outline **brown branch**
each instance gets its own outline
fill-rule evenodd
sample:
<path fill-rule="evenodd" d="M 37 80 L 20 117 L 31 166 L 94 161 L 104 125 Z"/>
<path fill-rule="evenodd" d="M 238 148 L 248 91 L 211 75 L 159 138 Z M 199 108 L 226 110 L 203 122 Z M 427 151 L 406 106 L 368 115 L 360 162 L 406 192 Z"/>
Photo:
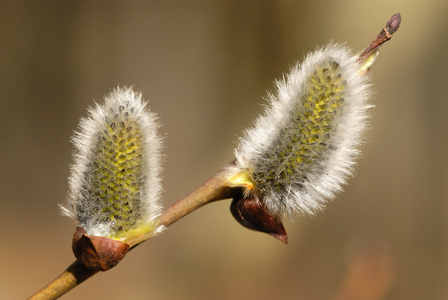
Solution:
<path fill-rule="evenodd" d="M 401 14 L 398 13 L 392 16 L 386 24 L 386 25 L 378 35 L 360 55 L 357 62 L 361 63 L 363 62 L 374 53 L 378 50 L 380 46 L 392 38 L 393 33 L 397 31 L 400 25 L 401 21 Z"/>
<path fill-rule="evenodd" d="M 29 300 L 57 299 L 78 285 L 98 272 L 90 269 L 86 267 L 81 263 L 79 261 L 75 261 L 72 265 L 67 268 L 63 273 L 50 283 L 46 286 L 29 298 Z"/>
<path fill-rule="evenodd" d="M 228 181 L 221 175 L 226 170 L 221 170 L 202 185 L 186 196 L 164 210 L 160 218 L 159 223 L 162 226 L 169 226 L 178 220 L 197 209 L 211 202 L 224 199 L 233 198 L 234 193 L 236 192 L 234 188 L 228 186 Z"/>
<path fill-rule="evenodd" d="M 208 180 L 192 192 L 163 211 L 159 221 L 160 226 L 167 227 L 188 214 L 208 203 L 223 199 L 232 198 L 235 193 L 239 193 L 239 190 L 228 186 L 227 181 L 222 177 L 223 169 Z M 33 300 L 54 299 L 58 298 L 98 272 L 90 269 L 86 267 L 76 260 L 72 265 L 65 270 L 62 274 L 35 294 L 29 298 Z M 362 53 L 357 61 L 362 63 L 372 55 L 384 43 L 390 39 L 392 35 L 398 28 L 400 24 L 401 18 L 400 14 L 396 14 L 387 22 L 386 26 L 381 32 Z"/>
<path fill-rule="evenodd" d="M 163 211 L 159 223 L 160 226 L 168 227 L 175 222 L 195 210 L 203 206 L 208 203 L 233 197 L 236 190 L 228 186 L 227 182 L 222 175 L 226 169 L 222 169 L 203 184 L 189 194 L 172 205 Z M 39 300 L 56 299 L 61 296 L 98 272 L 88 268 L 78 261 L 75 261 L 71 266 L 66 269 L 63 273 L 46 286 L 28 299 L 30 300 Z"/>

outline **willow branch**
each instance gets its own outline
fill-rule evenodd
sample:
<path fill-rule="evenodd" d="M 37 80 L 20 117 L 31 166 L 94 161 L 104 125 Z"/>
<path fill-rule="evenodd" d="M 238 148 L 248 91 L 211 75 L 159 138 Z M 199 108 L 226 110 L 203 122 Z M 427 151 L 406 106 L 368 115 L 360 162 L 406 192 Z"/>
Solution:
<path fill-rule="evenodd" d="M 189 194 L 164 210 L 161 215 L 159 221 L 159 226 L 167 227 L 197 209 L 209 203 L 219 200 L 231 198 L 242 191 L 229 186 L 227 180 L 222 176 L 226 169 L 223 169 Z M 63 273 L 46 286 L 29 298 L 31 300 L 56 299 L 63 295 L 87 279 L 99 272 L 91 270 L 76 260 L 72 265 L 67 268 Z M 365 70 L 362 74 L 368 71 L 372 62 L 365 63 L 378 51 L 380 46 L 390 39 L 392 35 L 398 28 L 400 24 L 401 18 L 400 14 L 396 14 L 390 18 L 386 25 L 380 33 L 359 56 L 358 62 L 366 66 Z"/>
<path fill-rule="evenodd" d="M 392 38 L 393 33 L 397 31 L 400 25 L 401 21 L 401 14 L 398 13 L 392 16 L 389 20 L 386 25 L 374 40 L 370 44 L 361 54 L 359 58 L 359 62 L 365 61 L 367 58 L 378 50 L 380 46 Z"/>
<path fill-rule="evenodd" d="M 167 227 L 188 214 L 208 203 L 233 197 L 237 190 L 228 186 L 227 182 L 222 175 L 226 170 L 223 169 L 189 194 L 178 201 L 163 211 L 160 217 L 159 226 Z M 78 261 L 75 261 L 71 266 L 66 269 L 63 273 L 46 286 L 28 299 L 32 300 L 57 299 L 98 272 L 88 268 Z"/>
<path fill-rule="evenodd" d="M 90 269 L 86 267 L 77 260 L 71 265 L 59 276 L 46 286 L 29 298 L 35 300 L 42 299 L 56 299 L 60 297 L 78 285 L 98 272 Z"/>
<path fill-rule="evenodd" d="M 382 45 L 386 42 L 391 39 L 393 34 L 397 31 L 400 25 L 401 21 L 401 14 L 397 13 L 392 16 L 386 24 L 386 25 L 372 42 L 367 46 L 363 52 L 359 55 L 358 62 L 361 66 L 361 70 L 360 75 L 367 73 L 374 61 L 380 47 Z"/>
<path fill-rule="evenodd" d="M 160 218 L 159 224 L 162 226 L 169 226 L 183 217 L 206 204 L 219 200 L 232 198 L 236 191 L 234 188 L 228 186 L 228 181 L 221 174 L 226 171 L 222 170 L 209 179 L 205 183 L 183 198 L 164 210 Z"/>

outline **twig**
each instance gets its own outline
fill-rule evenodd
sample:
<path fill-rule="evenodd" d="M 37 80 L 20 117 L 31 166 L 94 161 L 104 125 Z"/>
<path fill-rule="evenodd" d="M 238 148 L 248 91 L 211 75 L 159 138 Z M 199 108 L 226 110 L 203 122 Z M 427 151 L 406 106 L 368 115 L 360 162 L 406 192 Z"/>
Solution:
<path fill-rule="evenodd" d="M 192 192 L 163 211 L 159 221 L 159 226 L 167 227 L 183 217 L 206 204 L 219 200 L 231 198 L 241 190 L 230 187 L 221 174 L 226 171 L 224 168 Z M 65 270 L 62 274 L 35 294 L 28 299 L 32 300 L 56 299 L 58 298 L 98 272 L 90 269 L 86 267 L 76 260 L 72 265 Z M 391 38 L 392 34 L 397 30 L 400 24 L 401 18 L 400 14 L 396 14 L 387 22 L 386 26 L 376 38 L 372 42 L 360 55 L 358 62 L 366 66 L 366 72 L 372 63 L 364 63 L 373 55 L 374 55 L 380 46 Z"/>
<path fill-rule="evenodd" d="M 223 169 L 208 180 L 203 184 L 186 196 L 164 210 L 160 218 L 159 225 L 167 227 L 193 211 L 208 203 L 230 198 L 239 191 L 228 186 L 226 180 L 223 179 L 222 173 L 226 171 Z M 62 274 L 35 294 L 28 299 L 32 300 L 57 299 L 61 296 L 98 272 L 88 268 L 78 261 L 75 261 L 72 265 L 65 270 Z"/>
<path fill-rule="evenodd" d="M 228 186 L 228 183 L 221 174 L 226 170 L 221 170 L 202 185 L 189 194 L 172 205 L 163 211 L 159 221 L 161 226 L 169 226 L 178 220 L 197 209 L 211 202 L 224 199 L 232 198 L 237 191 L 233 188 Z"/>
<path fill-rule="evenodd" d="M 393 33 L 397 31 L 400 25 L 401 21 L 401 14 L 397 13 L 392 16 L 386 24 L 386 25 L 378 35 L 369 45 L 359 56 L 358 61 L 362 66 L 362 72 L 360 72 L 360 76 L 368 71 L 376 56 L 378 50 L 380 46 L 392 38 Z"/>
<path fill-rule="evenodd" d="M 99 271 L 92 270 L 84 266 L 83 264 L 76 260 L 72 265 L 67 268 L 63 273 L 50 283 L 28 299 L 34 300 L 42 299 L 56 299 L 60 297 L 78 285 L 98 272 Z"/>

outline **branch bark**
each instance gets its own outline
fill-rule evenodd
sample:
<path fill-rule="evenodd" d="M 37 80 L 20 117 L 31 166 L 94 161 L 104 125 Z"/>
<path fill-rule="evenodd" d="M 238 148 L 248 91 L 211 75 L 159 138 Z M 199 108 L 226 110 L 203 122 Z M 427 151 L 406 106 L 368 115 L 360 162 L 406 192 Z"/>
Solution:
<path fill-rule="evenodd" d="M 197 209 L 207 204 L 215 201 L 234 197 L 236 193 L 241 193 L 240 190 L 229 186 L 223 175 L 226 169 L 223 169 L 208 180 L 192 192 L 169 207 L 162 212 L 159 222 L 159 226 L 167 227 Z M 76 261 L 71 265 L 59 276 L 28 299 L 32 300 L 57 299 L 98 272 L 85 267 L 82 263 Z M 379 47 L 391 38 L 393 33 L 398 29 L 401 21 L 401 14 L 394 14 L 380 33 L 359 56 L 358 62 L 362 64 L 378 51 Z"/>
<path fill-rule="evenodd" d="M 222 175 L 226 170 L 223 169 L 189 194 L 164 210 L 160 217 L 159 226 L 167 227 L 188 214 L 208 203 L 233 197 L 239 190 L 228 186 L 226 181 Z M 87 279 L 99 272 L 85 267 L 85 266 L 77 260 L 54 280 L 29 298 L 29 300 L 40 300 L 57 299 Z"/>

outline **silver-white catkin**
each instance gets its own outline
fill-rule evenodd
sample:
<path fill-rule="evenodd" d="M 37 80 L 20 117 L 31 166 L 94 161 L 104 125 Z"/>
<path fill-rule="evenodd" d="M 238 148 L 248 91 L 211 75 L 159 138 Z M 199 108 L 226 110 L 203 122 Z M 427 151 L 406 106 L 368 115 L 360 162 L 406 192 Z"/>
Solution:
<path fill-rule="evenodd" d="M 355 160 L 359 155 L 359 149 L 367 123 L 367 112 L 371 106 L 367 103 L 372 92 L 367 75 L 359 76 L 359 66 L 354 55 L 344 45 L 331 44 L 308 55 L 301 65 L 297 64 L 282 81 L 277 82 L 277 92 L 269 96 L 269 105 L 264 114 L 257 119 L 253 128 L 246 131 L 235 152 L 237 165 L 229 168 L 229 175 L 245 172 L 254 188 L 245 192 L 259 197 L 274 215 L 290 215 L 295 212 L 311 214 L 321 209 L 328 200 L 332 199 L 353 172 Z"/>
<path fill-rule="evenodd" d="M 74 159 L 69 180 L 69 193 L 67 205 L 61 207 L 62 213 L 72 218 L 78 226 L 83 227 L 89 235 L 104 236 L 119 239 L 127 239 L 129 234 L 143 233 L 154 229 L 156 220 L 161 211 L 160 201 L 161 185 L 161 152 L 162 142 L 157 132 L 159 127 L 156 115 L 148 110 L 141 94 L 129 88 L 122 88 L 118 87 L 105 97 L 104 103 L 89 109 L 89 117 L 81 119 L 79 131 L 74 134 L 73 141 L 75 149 Z"/>

